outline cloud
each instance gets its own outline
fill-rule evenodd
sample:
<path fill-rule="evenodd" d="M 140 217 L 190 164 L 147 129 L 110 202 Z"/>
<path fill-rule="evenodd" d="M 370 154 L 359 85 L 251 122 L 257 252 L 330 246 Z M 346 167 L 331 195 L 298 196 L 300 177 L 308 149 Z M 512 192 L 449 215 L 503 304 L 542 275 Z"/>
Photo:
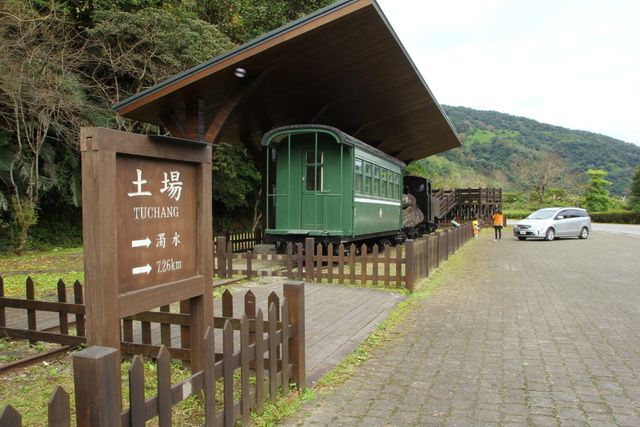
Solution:
<path fill-rule="evenodd" d="M 441 103 L 502 112 L 526 117 L 561 126 L 600 133 L 629 142 L 640 144 L 640 122 L 636 117 L 636 100 L 640 98 L 640 46 L 640 27 L 635 21 L 640 14 L 640 2 L 613 0 L 605 3 L 593 0 L 538 0 L 534 2 L 458 0 L 439 2 L 419 0 L 377 0 L 380 6 L 437 99 Z"/>

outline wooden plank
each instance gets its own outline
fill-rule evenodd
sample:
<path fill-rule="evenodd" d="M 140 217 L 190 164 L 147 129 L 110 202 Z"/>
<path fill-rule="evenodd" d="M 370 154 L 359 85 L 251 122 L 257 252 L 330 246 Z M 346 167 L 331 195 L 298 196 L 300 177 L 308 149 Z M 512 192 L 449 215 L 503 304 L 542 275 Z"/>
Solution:
<path fill-rule="evenodd" d="M 403 257 L 403 250 L 405 246 L 406 245 L 402 245 L 402 246 L 397 248 L 396 251 L 396 261 L 395 265 L 396 269 L 396 286 L 398 287 L 402 286 L 402 267 L 404 263 L 405 265 L 405 272 L 406 270 L 406 265 L 404 261 L 405 257 Z"/>
<path fill-rule="evenodd" d="M 223 331 L 223 378 L 224 422 L 225 426 L 232 426 L 234 422 L 233 406 L 234 402 L 233 395 L 233 375 L 234 371 L 233 360 L 234 347 L 233 332 L 230 322 L 226 322 Z"/>
<path fill-rule="evenodd" d="M 152 344 L 151 323 L 149 322 L 141 322 L 142 339 L 142 343 L 145 344 Z"/>
<path fill-rule="evenodd" d="M 246 278 L 249 282 L 250 281 L 253 275 L 252 267 L 252 263 L 253 255 L 251 251 L 247 251 L 246 256 Z"/>
<path fill-rule="evenodd" d="M 161 344 L 171 348 L 172 342 L 171 325 L 167 323 L 160 323 Z M 171 310 L 170 304 L 160 307 L 160 312 L 163 313 L 169 314 Z"/>
<path fill-rule="evenodd" d="M 6 313 L 4 305 L 0 304 L 0 327 L 2 327 L 6 326 Z M 2 276 L 0 274 L 0 300 L 1 302 L 4 295 L 4 280 Z"/>
<path fill-rule="evenodd" d="M 297 261 L 297 266 L 298 272 L 297 276 L 298 280 L 304 280 L 304 247 L 302 243 L 298 243 L 297 246 L 297 253 L 296 257 Z"/>
<path fill-rule="evenodd" d="M 37 326 L 36 311 L 32 309 L 27 309 L 27 321 L 29 330 L 37 330 Z M 26 281 L 26 300 L 35 300 L 35 291 L 33 279 L 29 276 Z M 32 340 L 29 340 L 30 344 L 35 345 L 36 341 Z"/>
<path fill-rule="evenodd" d="M 172 424 L 172 410 L 171 387 L 171 382 L 170 355 L 165 346 L 161 346 L 157 360 L 157 383 L 158 391 L 157 408 L 160 427 L 170 427 Z"/>
<path fill-rule="evenodd" d="M 48 403 L 48 411 L 47 415 L 48 419 L 48 427 L 69 427 L 71 424 L 70 396 L 60 385 L 57 385 Z M 0 421 L 0 425 L 3 425 Z"/>
<path fill-rule="evenodd" d="M 203 382 L 204 380 L 205 406 L 205 426 L 216 426 L 216 413 L 215 409 L 216 397 L 216 386 L 215 365 L 215 348 L 213 328 L 209 327 L 207 330 L 205 337 L 205 365 Z"/>
<path fill-rule="evenodd" d="M 368 249 L 366 245 L 362 243 L 361 249 L 361 253 L 360 257 L 361 263 L 361 273 L 360 284 L 364 287 L 367 283 L 368 253 Z"/>
<path fill-rule="evenodd" d="M 261 309 L 259 309 L 256 316 L 256 335 L 257 339 L 255 345 L 255 365 L 256 387 L 256 394 L 257 410 L 261 414 L 264 409 L 264 350 L 264 342 L 263 313 Z"/>
<path fill-rule="evenodd" d="M 166 283 L 143 289 L 132 291 L 125 294 L 120 294 L 117 299 L 120 305 L 119 318 L 128 317 L 152 308 L 158 307 L 182 300 L 202 295 L 206 284 L 203 276 L 196 276 L 173 282 Z"/>
<path fill-rule="evenodd" d="M 327 282 L 331 284 L 332 282 L 333 284 L 333 277 L 334 263 L 333 259 L 334 255 L 334 247 L 332 243 L 331 242 L 328 246 L 327 251 Z"/>
<path fill-rule="evenodd" d="M 250 406 L 251 401 L 250 396 L 250 380 L 249 337 L 249 323 L 247 315 L 243 314 L 241 318 L 240 343 L 240 359 L 241 381 L 241 409 L 243 425 L 247 425 L 250 420 Z"/>
<path fill-rule="evenodd" d="M 146 422 L 145 405 L 144 367 L 142 356 L 134 356 L 128 373 L 129 379 L 129 425 L 132 427 L 144 427 Z"/>
<path fill-rule="evenodd" d="M 22 417 L 9 403 L 0 409 L 0 425 L 4 427 L 22 427 Z"/>
<path fill-rule="evenodd" d="M 345 281 L 345 249 L 344 244 L 340 243 L 338 250 L 338 283 L 344 283 Z"/>
<path fill-rule="evenodd" d="M 77 346 L 86 343 L 86 338 L 77 336 L 67 335 L 62 335 L 58 333 L 54 333 L 11 328 L 4 327 L 0 327 L 0 336 L 15 339 L 24 339 L 31 340 L 35 342 L 39 341 L 62 344 L 63 345 Z"/>
<path fill-rule="evenodd" d="M 288 326 L 290 317 L 289 314 L 289 303 L 285 296 L 282 307 L 282 313 L 281 318 L 284 320 L 282 330 L 281 348 L 282 372 L 282 388 L 285 395 L 289 393 L 290 389 L 289 385 L 290 377 L 289 362 L 290 350 L 289 346 L 290 340 L 289 330 Z"/>
<path fill-rule="evenodd" d="M 390 287 L 391 285 L 390 281 L 391 259 L 391 248 L 390 246 L 386 246 L 384 252 L 384 272 L 383 281 L 385 286 Z"/>
<path fill-rule="evenodd" d="M 58 302 L 63 303 L 67 303 L 66 287 L 65 283 L 60 279 L 57 283 L 57 292 Z M 59 312 L 59 323 L 60 333 L 65 334 L 69 334 L 69 328 L 68 317 L 66 313 Z"/>
<path fill-rule="evenodd" d="M 378 268 L 379 258 L 378 260 L 379 249 L 377 244 L 375 244 L 373 248 L 372 259 L 372 269 L 373 267 L 372 276 L 372 285 L 377 287 L 378 283 Z"/>
<path fill-rule="evenodd" d="M 292 325 L 292 332 L 290 346 L 290 360 L 294 365 L 293 378 L 299 391 L 306 389 L 306 329 L 305 286 L 304 282 L 285 282 L 283 293 L 287 301 L 289 318 L 282 320 Z"/>
<path fill-rule="evenodd" d="M 314 276 L 313 272 L 314 266 L 313 258 L 314 256 L 314 239 L 312 238 L 305 238 L 304 258 L 304 268 L 305 274 L 304 276 L 306 281 L 312 281 Z"/>
<path fill-rule="evenodd" d="M 222 317 L 228 318 L 232 318 L 233 316 L 233 296 L 228 288 L 223 292 L 222 297 Z"/>
<path fill-rule="evenodd" d="M 84 309 L 84 301 L 83 288 L 81 283 L 77 280 L 73 284 L 74 290 L 74 304 L 81 305 Z M 84 312 L 81 314 L 75 314 L 76 324 L 76 334 L 79 336 L 86 336 L 85 319 Z"/>
<path fill-rule="evenodd" d="M 356 248 L 355 244 L 352 243 L 350 246 L 349 253 L 349 279 L 351 284 L 355 284 L 356 280 Z"/>
<path fill-rule="evenodd" d="M 0 297 L 0 306 L 8 308 L 26 309 L 26 310 L 35 312 L 40 311 L 74 314 L 85 314 L 85 309 L 84 305 L 69 303 L 64 303 L 52 301 L 44 301 L 32 299 L 24 299 Z"/>
<path fill-rule="evenodd" d="M 269 394 L 271 403 L 275 403 L 277 399 L 277 391 L 278 387 L 277 374 L 277 360 L 278 344 L 276 339 L 277 329 L 276 321 L 277 311 L 274 303 L 269 304 L 268 319 L 268 343 L 269 365 Z"/>

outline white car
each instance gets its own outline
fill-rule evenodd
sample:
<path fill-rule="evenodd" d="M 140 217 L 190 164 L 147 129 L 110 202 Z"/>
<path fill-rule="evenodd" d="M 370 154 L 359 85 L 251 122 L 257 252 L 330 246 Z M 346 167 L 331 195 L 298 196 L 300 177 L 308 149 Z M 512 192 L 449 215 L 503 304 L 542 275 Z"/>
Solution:
<path fill-rule="evenodd" d="M 525 240 L 528 238 L 541 238 L 550 241 L 560 237 L 577 237 L 581 239 L 585 239 L 589 236 L 591 229 L 591 219 L 586 210 L 580 208 L 570 207 L 559 208 L 558 207 L 540 209 L 533 213 L 523 220 L 518 222 L 513 229 L 513 234 L 520 240 Z"/>

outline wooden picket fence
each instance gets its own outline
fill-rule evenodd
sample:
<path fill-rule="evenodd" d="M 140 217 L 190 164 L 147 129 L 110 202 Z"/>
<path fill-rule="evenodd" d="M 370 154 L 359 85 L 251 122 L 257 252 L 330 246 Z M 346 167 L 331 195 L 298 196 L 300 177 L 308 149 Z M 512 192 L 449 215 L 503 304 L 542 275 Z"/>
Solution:
<path fill-rule="evenodd" d="M 291 243 L 287 245 L 285 254 L 255 254 L 250 251 L 243 253 L 234 253 L 233 247 L 224 236 L 218 237 L 215 252 L 215 274 L 222 279 L 238 276 L 244 276 L 249 280 L 253 277 L 271 276 L 311 282 L 319 282 L 346 284 L 367 284 L 378 286 L 405 288 L 412 291 L 417 283 L 462 246 L 467 241 L 474 236 L 469 222 L 458 227 L 446 229 L 414 240 L 408 240 L 402 245 L 380 249 L 375 244 L 371 249 L 365 245 L 357 247 L 353 244 L 346 246 L 341 243 L 335 252 L 332 244 L 325 249 L 320 245 L 314 245 L 313 239 L 306 239 L 305 243 L 298 243 L 295 248 Z M 272 261 L 277 267 L 265 269 L 254 268 L 254 263 L 260 261 Z"/>
<path fill-rule="evenodd" d="M 121 353 L 115 349 L 95 346 L 74 354 L 74 383 L 76 399 L 76 426 L 138 426 L 157 416 L 160 425 L 172 425 L 171 408 L 191 396 L 204 394 L 206 426 L 233 426 L 237 419 L 247 425 L 251 409 L 262 411 L 266 398 L 276 401 L 278 389 L 288 393 L 290 383 L 295 383 L 300 390 L 306 387 L 304 304 L 304 282 L 286 282 L 284 286 L 284 298 L 281 305 L 276 293 L 269 296 L 268 317 L 265 321 L 262 310 L 256 310 L 255 296 L 249 290 L 244 298 L 244 312 L 240 318 L 233 318 L 233 296 L 225 291 L 222 303 L 222 316 L 214 318 L 215 333 L 209 329 L 205 338 L 206 357 L 204 369 L 173 386 L 170 382 L 170 360 L 176 358 L 188 359 L 189 349 L 141 343 L 122 342 L 122 352 L 137 352 L 130 369 L 129 408 L 121 410 L 121 384 L 113 378 L 120 378 Z M 188 314 L 153 311 L 129 318 L 125 322 L 140 322 L 141 328 L 151 330 L 151 323 L 160 323 L 166 332 L 161 341 L 171 344 L 168 325 L 188 326 Z M 60 387 L 56 387 L 49 404 L 49 425 L 71 426 L 69 394 Z M 84 341 L 84 337 L 29 330 L 21 330 L 6 327 L 6 316 L 0 316 L 0 336 L 17 337 L 38 337 L 50 342 Z M 154 357 L 158 364 L 158 394 L 145 400 L 142 355 Z M 41 310 L 53 312 L 62 307 L 66 313 L 65 303 L 40 301 L 38 305 L 17 303 L 15 298 L 0 297 L 0 313 L 4 314 L 5 307 L 22 308 L 28 311 Z M 0 412 L 0 425 L 4 427 L 22 426 L 21 416 L 12 406 L 6 405 Z M 216 383 L 219 379 L 222 383 L 223 409 L 216 413 Z M 234 388 L 233 377 L 239 369 L 240 389 Z M 127 337 L 130 326 L 125 323 L 123 336 Z M 151 340 L 150 332 L 143 341 Z M 216 347 L 219 338 L 222 343 L 220 347 Z M 233 398 L 240 391 L 240 399 Z M 55 334 L 63 338 L 56 341 Z M 253 372 L 254 382 L 250 381 Z"/>
<path fill-rule="evenodd" d="M 227 230 L 223 231 L 220 235 L 214 238 L 214 245 L 217 245 L 217 242 L 220 237 L 224 237 L 226 242 L 232 244 L 233 252 L 241 252 L 253 250 L 255 246 L 262 243 L 262 229 L 256 228 L 255 230 L 248 232 L 231 233 Z"/>

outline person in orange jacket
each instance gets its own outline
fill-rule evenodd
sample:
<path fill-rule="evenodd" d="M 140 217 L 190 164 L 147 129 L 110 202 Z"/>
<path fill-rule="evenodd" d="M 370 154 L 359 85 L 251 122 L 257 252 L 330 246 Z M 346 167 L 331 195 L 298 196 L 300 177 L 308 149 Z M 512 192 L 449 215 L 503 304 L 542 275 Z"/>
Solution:
<path fill-rule="evenodd" d="M 480 229 L 479 222 L 477 218 L 474 218 L 473 222 L 472 220 L 472 225 L 474 237 L 476 239 L 478 238 L 479 230 Z"/>
<path fill-rule="evenodd" d="M 494 241 L 500 241 L 501 239 L 501 231 L 504 225 L 504 220 L 505 222 L 504 216 L 501 211 L 502 210 L 498 208 L 497 210 L 492 217 L 494 229 Z"/>

